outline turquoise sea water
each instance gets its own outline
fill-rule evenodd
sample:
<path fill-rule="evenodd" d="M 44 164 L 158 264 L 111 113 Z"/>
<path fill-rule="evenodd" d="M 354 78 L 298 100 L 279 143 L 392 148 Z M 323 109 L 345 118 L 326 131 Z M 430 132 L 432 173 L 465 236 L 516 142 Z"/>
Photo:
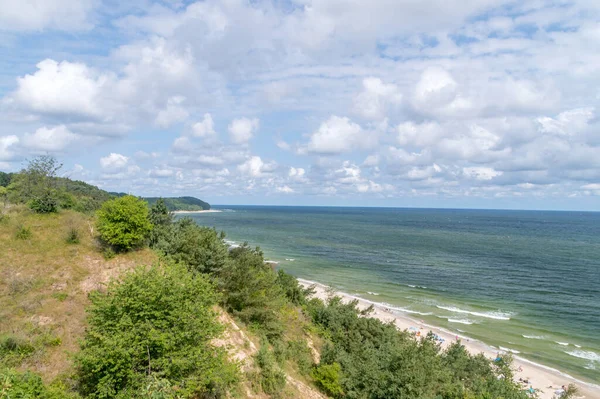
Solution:
<path fill-rule="evenodd" d="M 260 246 L 268 258 L 280 262 L 280 267 L 297 276 L 331 285 L 345 292 L 383 303 L 427 322 L 515 353 L 534 362 L 555 368 L 592 383 L 600 383 L 600 213 L 572 212 L 367 208 L 219 206 L 224 212 L 192 215 L 199 223 L 225 231 L 229 240 Z"/>

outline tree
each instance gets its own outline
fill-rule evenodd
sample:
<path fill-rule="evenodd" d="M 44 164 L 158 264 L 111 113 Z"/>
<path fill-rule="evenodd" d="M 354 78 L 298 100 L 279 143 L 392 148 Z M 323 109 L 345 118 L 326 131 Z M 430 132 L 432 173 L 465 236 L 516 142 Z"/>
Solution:
<path fill-rule="evenodd" d="M 49 213 L 58 212 L 59 204 L 58 194 L 56 186 L 58 171 L 62 168 L 62 164 L 57 161 L 57 159 L 49 155 L 43 155 L 32 159 L 28 162 L 28 166 L 12 179 L 10 187 L 18 202 L 27 202 L 32 210 L 38 213 Z"/>
<path fill-rule="evenodd" d="M 88 310 L 89 327 L 76 360 L 77 375 L 81 392 L 87 398 L 175 397 L 202 397 L 219 398 L 237 378 L 237 368 L 226 360 L 227 356 L 225 349 L 211 346 L 211 341 L 223 332 L 223 326 L 218 323 L 214 309 L 219 297 L 207 277 L 190 271 L 183 265 L 174 264 L 165 266 L 139 267 L 125 275 L 121 282 L 112 282 L 105 293 L 95 292 L 90 295 L 91 306 Z M 149 395 L 149 390 L 157 395 Z"/>
<path fill-rule="evenodd" d="M 282 322 L 279 317 L 286 300 L 282 289 L 277 280 L 277 276 L 269 266 L 265 265 L 262 251 L 258 248 L 253 249 L 246 245 L 230 250 L 230 259 L 218 274 L 218 283 L 224 294 L 223 302 L 227 310 L 241 318 L 244 322 L 257 325 L 262 329 L 269 339 L 279 338 L 283 330 Z"/>
<path fill-rule="evenodd" d="M 170 228 L 160 229 L 159 233 L 165 233 L 164 237 L 157 237 L 154 247 L 161 251 L 175 261 L 185 264 L 192 270 L 204 273 L 216 273 L 224 267 L 228 256 L 227 246 L 223 242 L 224 235 L 217 233 L 216 229 L 198 226 L 191 218 L 183 218 L 174 223 Z"/>
<path fill-rule="evenodd" d="M 159 241 L 166 239 L 170 234 L 173 221 L 173 214 L 168 209 L 163 199 L 159 198 L 150 208 L 149 219 L 154 227 L 150 237 L 150 246 L 153 247 L 158 246 Z"/>
<path fill-rule="evenodd" d="M 126 251 L 139 246 L 143 244 L 152 230 L 153 226 L 149 219 L 149 213 L 147 203 L 140 199 L 130 195 L 122 197 L 105 202 L 98 212 L 97 228 L 103 241 L 120 251 Z"/>

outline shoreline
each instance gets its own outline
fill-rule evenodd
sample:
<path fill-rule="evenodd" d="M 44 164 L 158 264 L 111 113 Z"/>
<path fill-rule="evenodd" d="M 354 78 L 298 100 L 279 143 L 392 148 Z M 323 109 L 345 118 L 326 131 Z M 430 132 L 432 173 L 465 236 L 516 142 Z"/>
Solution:
<path fill-rule="evenodd" d="M 222 212 L 222 210 L 210 209 L 209 210 L 205 210 L 189 211 L 183 210 L 171 211 L 172 214 L 190 214 L 209 213 L 217 213 Z"/>
<path fill-rule="evenodd" d="M 424 322 L 397 310 L 391 310 L 382 304 L 340 291 L 334 290 L 334 294 L 341 297 L 345 303 L 356 299 L 361 310 L 373 305 L 374 309 L 373 313 L 369 316 L 385 322 L 393 321 L 398 330 L 421 331 L 421 335 L 425 335 L 428 331 L 432 331 L 444 340 L 440 346 L 445 349 L 458 337 L 468 351 L 472 354 L 484 353 L 487 358 L 494 359 L 498 353 L 505 353 L 505 351 L 469 337 L 458 335 L 442 328 Z M 579 390 L 578 397 L 589 399 L 600 399 L 600 386 L 580 380 L 556 369 L 536 363 L 511 353 L 513 360 L 516 382 L 520 378 L 529 380 L 530 384 L 522 385 L 524 389 L 531 387 L 538 390 L 539 399 L 552 399 L 556 392 L 562 385 L 575 384 Z M 314 297 L 324 300 L 328 297 L 332 287 L 315 281 L 297 278 L 298 282 L 305 288 L 313 285 L 316 291 Z M 517 371 L 521 367 L 521 372 Z"/>

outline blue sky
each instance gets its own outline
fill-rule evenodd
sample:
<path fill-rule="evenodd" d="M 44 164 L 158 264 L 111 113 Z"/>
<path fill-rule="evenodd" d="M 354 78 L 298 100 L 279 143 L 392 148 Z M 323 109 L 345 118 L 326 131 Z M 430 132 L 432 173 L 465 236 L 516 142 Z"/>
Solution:
<path fill-rule="evenodd" d="M 600 95 L 600 2 L 590 0 L 554 1 L 337 0 L 245 1 L 239 0 L 205 1 L 0 0 L 0 170 L 16 171 L 32 156 L 49 153 L 64 161 L 64 174 L 110 190 L 156 196 L 193 195 L 215 204 L 271 204 L 600 210 L 600 136 L 598 110 Z"/>

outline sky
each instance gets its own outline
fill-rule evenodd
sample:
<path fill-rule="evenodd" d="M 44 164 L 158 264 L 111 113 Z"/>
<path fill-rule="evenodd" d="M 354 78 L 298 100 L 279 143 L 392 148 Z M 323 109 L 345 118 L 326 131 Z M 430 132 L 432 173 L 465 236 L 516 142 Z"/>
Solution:
<path fill-rule="evenodd" d="M 600 2 L 596 0 L 505 1 L 501 0 L 201 0 L 0 0 L 0 171 L 18 171 L 35 155 L 52 154 L 64 163 L 62 175 L 110 190 L 145 196 L 193 195 L 214 204 L 255 204 L 600 210 Z"/>

